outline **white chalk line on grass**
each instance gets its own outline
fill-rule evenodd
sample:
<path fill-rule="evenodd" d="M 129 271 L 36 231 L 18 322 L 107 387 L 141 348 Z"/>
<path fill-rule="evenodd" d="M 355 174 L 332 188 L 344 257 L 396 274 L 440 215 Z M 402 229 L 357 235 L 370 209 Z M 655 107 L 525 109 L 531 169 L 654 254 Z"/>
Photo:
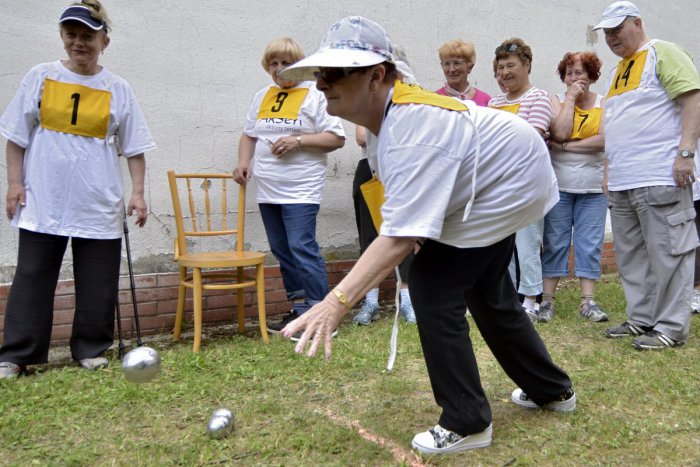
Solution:
<path fill-rule="evenodd" d="M 359 421 L 349 419 L 340 415 L 335 414 L 329 410 L 325 409 L 317 409 L 316 412 L 325 416 L 334 423 L 352 429 L 358 433 L 360 437 L 368 441 L 390 450 L 395 461 L 398 464 L 404 463 L 411 467 L 425 467 L 429 464 L 424 464 L 416 454 L 409 450 L 403 448 L 395 442 L 391 440 L 378 435 L 367 429 L 362 426 Z"/>

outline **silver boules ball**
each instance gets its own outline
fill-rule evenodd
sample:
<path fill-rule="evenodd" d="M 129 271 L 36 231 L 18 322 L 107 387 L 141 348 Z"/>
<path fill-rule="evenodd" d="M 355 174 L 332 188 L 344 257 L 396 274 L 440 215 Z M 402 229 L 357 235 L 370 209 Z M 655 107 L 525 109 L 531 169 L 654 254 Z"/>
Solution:
<path fill-rule="evenodd" d="M 209 437 L 213 439 L 220 439 L 225 437 L 233 430 L 234 422 L 233 414 L 229 409 L 223 408 L 215 410 L 207 425 L 207 428 L 206 432 Z"/>
<path fill-rule="evenodd" d="M 128 352 L 122 360 L 122 367 L 126 378 L 132 382 L 141 383 L 149 381 L 157 375 L 160 370 L 160 358 L 158 353 L 153 349 L 149 347 L 137 347 Z"/>

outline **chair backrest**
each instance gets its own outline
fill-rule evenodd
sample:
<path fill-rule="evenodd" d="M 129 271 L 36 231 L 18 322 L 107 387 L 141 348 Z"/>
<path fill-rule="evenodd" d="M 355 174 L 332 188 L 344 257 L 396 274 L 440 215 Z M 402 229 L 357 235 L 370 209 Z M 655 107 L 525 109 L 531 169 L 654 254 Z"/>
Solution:
<path fill-rule="evenodd" d="M 243 251 L 244 245 L 245 201 L 245 186 L 238 185 L 237 213 L 228 207 L 236 204 L 234 198 L 236 184 L 231 174 L 216 174 L 212 173 L 192 174 L 177 174 L 172 170 L 168 170 L 168 177 L 177 229 L 177 237 L 176 242 L 177 254 L 187 254 L 187 238 L 218 237 L 235 236 L 235 251 Z"/>

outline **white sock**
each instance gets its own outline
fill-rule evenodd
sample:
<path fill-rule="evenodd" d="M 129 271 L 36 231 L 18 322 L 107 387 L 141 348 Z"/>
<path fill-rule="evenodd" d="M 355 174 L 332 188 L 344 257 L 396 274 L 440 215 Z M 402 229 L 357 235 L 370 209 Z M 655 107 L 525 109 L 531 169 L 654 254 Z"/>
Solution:
<path fill-rule="evenodd" d="M 378 300 L 379 290 L 378 288 L 374 288 L 367 292 L 367 293 L 365 297 L 365 301 L 370 304 L 374 305 L 378 305 Z"/>
<path fill-rule="evenodd" d="M 404 288 L 400 289 L 400 298 L 401 302 L 406 303 L 411 303 L 411 301 L 408 288 Z"/>
<path fill-rule="evenodd" d="M 525 298 L 523 303 L 523 307 L 524 306 L 529 309 L 535 309 L 535 303 L 536 305 L 535 299 L 533 299 Z"/>

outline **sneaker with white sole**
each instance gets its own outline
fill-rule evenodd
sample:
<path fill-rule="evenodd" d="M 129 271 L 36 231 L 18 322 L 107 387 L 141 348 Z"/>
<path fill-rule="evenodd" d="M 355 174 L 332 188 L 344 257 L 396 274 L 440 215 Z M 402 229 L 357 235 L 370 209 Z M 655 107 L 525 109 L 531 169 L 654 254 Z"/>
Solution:
<path fill-rule="evenodd" d="M 422 454 L 448 454 L 478 448 L 488 447 L 491 443 L 492 435 L 492 423 L 485 430 L 479 433 L 463 436 L 445 429 L 438 425 L 424 432 L 419 433 L 412 439 L 412 447 Z"/>
<path fill-rule="evenodd" d="M 580 315 L 583 317 L 588 319 L 593 322 L 604 322 L 608 321 L 608 316 L 598 305 L 595 301 L 591 299 L 587 299 L 580 307 Z"/>
<path fill-rule="evenodd" d="M 367 302 L 369 301 L 365 300 L 361 308 L 353 318 L 353 322 L 359 325 L 369 325 L 373 321 L 380 319 L 379 306 L 378 304 Z"/>
<path fill-rule="evenodd" d="M 409 324 L 416 324 L 416 318 L 414 309 L 411 302 L 407 300 L 408 301 L 401 301 L 399 311 L 400 316 L 404 318 Z"/>
<path fill-rule="evenodd" d="M 79 360 L 79 364 L 82 368 L 93 371 L 107 367 L 109 363 L 108 359 L 104 357 L 96 357 L 92 358 L 87 358 Z"/>
<path fill-rule="evenodd" d="M 516 388 L 511 395 L 511 400 L 516 404 L 522 407 L 530 409 L 540 409 L 564 412 L 570 412 L 576 409 L 576 396 L 574 391 L 570 388 L 556 399 L 541 406 L 533 402 L 522 389 Z"/>
<path fill-rule="evenodd" d="M 554 304 L 549 301 L 544 301 L 540 306 L 537 315 L 537 321 L 543 323 L 548 323 L 552 321 L 555 315 Z"/>
<path fill-rule="evenodd" d="M 267 332 L 274 334 L 279 334 L 284 327 L 292 321 L 297 319 L 300 315 L 294 310 L 285 314 L 280 321 L 273 323 L 267 324 Z"/>
<path fill-rule="evenodd" d="M 638 350 L 661 350 L 681 346 L 685 343 L 682 341 L 677 341 L 662 333 L 654 330 L 653 330 L 643 335 L 635 338 L 632 342 L 634 348 Z"/>
<path fill-rule="evenodd" d="M 26 367 L 10 362 L 0 362 L 0 379 L 14 379 L 21 375 L 26 374 Z"/>
<path fill-rule="evenodd" d="M 626 321 L 619 325 L 609 328 L 605 332 L 605 336 L 609 338 L 618 338 L 638 336 L 645 334 L 653 329 L 650 327 L 640 326 L 634 325 Z"/>
<path fill-rule="evenodd" d="M 538 312 L 537 308 L 528 306 L 525 303 L 521 304 L 523 310 L 532 323 L 534 324 L 538 322 Z"/>
<path fill-rule="evenodd" d="M 691 309 L 693 313 L 700 313 L 700 290 L 694 290 L 694 291 L 691 303 Z"/>

